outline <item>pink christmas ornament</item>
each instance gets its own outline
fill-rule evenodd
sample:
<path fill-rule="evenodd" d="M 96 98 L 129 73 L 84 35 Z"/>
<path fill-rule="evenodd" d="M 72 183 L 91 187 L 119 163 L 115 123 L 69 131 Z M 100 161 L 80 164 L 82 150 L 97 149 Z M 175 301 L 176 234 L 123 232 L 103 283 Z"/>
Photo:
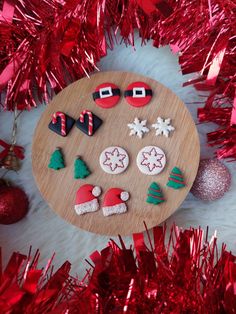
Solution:
<path fill-rule="evenodd" d="M 213 201 L 218 199 L 222 197 L 229 189 L 231 185 L 231 175 L 227 167 L 220 161 L 216 159 L 204 159 L 200 161 L 198 172 L 194 183 L 191 190 L 192 193 L 195 197 L 205 201 Z"/>

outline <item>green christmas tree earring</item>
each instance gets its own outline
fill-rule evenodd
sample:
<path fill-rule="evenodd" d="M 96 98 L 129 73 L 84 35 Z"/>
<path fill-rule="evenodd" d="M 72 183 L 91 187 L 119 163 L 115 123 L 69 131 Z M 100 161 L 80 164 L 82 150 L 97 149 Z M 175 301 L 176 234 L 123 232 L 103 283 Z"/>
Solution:
<path fill-rule="evenodd" d="M 55 170 L 59 170 L 63 168 L 65 168 L 64 159 L 61 149 L 58 146 L 55 151 L 52 154 L 50 159 L 50 163 L 48 164 L 48 168 L 54 169 Z"/>
<path fill-rule="evenodd" d="M 182 172 L 181 171 L 178 167 L 174 167 L 171 172 L 168 181 L 167 186 L 175 189 L 179 189 L 185 187 L 186 184 L 185 184 Z"/>
<path fill-rule="evenodd" d="M 146 202 L 152 204 L 157 205 L 165 201 L 164 197 L 159 185 L 155 182 L 152 182 L 148 189 L 148 192 Z"/>
<path fill-rule="evenodd" d="M 86 164 L 81 158 L 80 156 L 77 156 L 74 163 L 74 178 L 77 179 L 83 179 L 89 176 L 91 173 Z"/>

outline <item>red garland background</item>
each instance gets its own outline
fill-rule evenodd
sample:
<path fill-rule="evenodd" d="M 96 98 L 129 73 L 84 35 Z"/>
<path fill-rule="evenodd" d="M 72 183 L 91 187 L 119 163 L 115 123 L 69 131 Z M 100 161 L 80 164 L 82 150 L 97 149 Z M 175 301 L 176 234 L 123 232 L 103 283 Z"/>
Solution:
<path fill-rule="evenodd" d="M 0 91 L 7 94 L 3 105 L 6 110 L 13 110 L 16 105 L 21 110 L 36 106 L 36 102 L 47 102 L 52 96 L 52 92 L 58 93 L 62 89 L 70 82 L 87 75 L 96 68 L 96 63 L 106 55 L 107 49 L 113 47 L 115 34 L 119 31 L 126 44 L 134 45 L 134 30 L 138 29 L 143 42 L 149 39 L 153 40 L 153 46 L 171 45 L 173 52 L 180 52 L 179 60 L 183 74 L 199 72 L 199 78 L 185 84 L 194 84 L 198 90 L 209 90 L 209 96 L 206 101 L 204 108 L 199 109 L 199 121 L 204 122 L 211 121 L 220 125 L 217 130 L 208 134 L 208 141 L 210 145 L 217 145 L 217 154 L 218 158 L 236 159 L 236 48 L 236 3 L 232 0 L 101 0 L 3 0 L 0 18 Z"/>
<path fill-rule="evenodd" d="M 5 0 L 0 2 L 0 90 L 4 99 L 3 108 L 11 111 L 17 106 L 18 110 L 31 109 L 38 102 L 48 102 L 53 92 L 57 93 L 69 83 L 93 71 L 101 57 L 105 57 L 107 49 L 113 47 L 116 33 L 119 32 L 126 44 L 134 45 L 134 30 L 138 29 L 143 41 L 151 39 L 155 47 L 169 44 L 174 52 L 180 52 L 179 60 L 183 74 L 199 72 L 199 78 L 185 84 L 194 84 L 198 90 L 210 91 L 204 107 L 199 110 L 199 118 L 201 122 L 212 121 L 219 125 L 219 129 L 208 134 L 209 145 L 218 145 L 217 154 L 218 158 L 236 159 L 236 28 L 236 3 L 232 0 L 58 0 Z M 0 259 L 0 307 L 3 313 L 151 313 L 201 313 L 236 313 L 236 258 L 223 246 L 219 255 L 214 236 L 209 242 L 201 229 L 181 230 L 174 226 L 167 244 L 165 244 L 165 230 L 160 227 L 154 228 L 154 244 L 149 243 L 149 248 L 144 244 L 144 234 L 134 234 L 134 250 L 126 248 L 121 238 L 121 248 L 112 240 L 101 253 L 94 252 L 90 257 L 94 264 L 82 281 L 70 276 L 70 263 L 66 262 L 54 274 L 50 259 L 44 270 L 38 269 L 39 251 L 32 257 L 14 253 L 3 272 Z"/>
<path fill-rule="evenodd" d="M 44 269 L 39 269 L 38 264 L 40 253 L 36 252 L 35 256 L 28 255 L 28 257 L 19 253 L 13 254 L 3 274 L 0 266 L 0 306 L 2 313 L 35 313 L 39 314 L 48 313 L 78 313 L 82 314 L 93 313 L 105 314 L 110 313 L 137 313 L 148 314 L 153 313 L 170 314 L 181 314 L 185 313 L 198 314 L 213 314 L 236 313 L 236 257 L 227 251 L 224 244 L 219 254 L 215 236 L 208 240 L 208 229 L 205 235 L 202 229 L 194 229 L 182 230 L 173 225 L 169 239 L 165 236 L 165 227 L 154 227 L 153 232 L 154 240 L 152 244 L 148 232 L 149 246 L 145 245 L 143 233 L 133 235 L 134 249 L 126 247 L 120 237 L 120 247 L 112 239 L 100 253 L 96 251 L 90 257 L 92 264 L 88 261 L 91 266 L 83 280 L 70 276 L 70 264 L 67 260 L 57 271 L 53 272 L 52 259 L 48 263 Z"/>

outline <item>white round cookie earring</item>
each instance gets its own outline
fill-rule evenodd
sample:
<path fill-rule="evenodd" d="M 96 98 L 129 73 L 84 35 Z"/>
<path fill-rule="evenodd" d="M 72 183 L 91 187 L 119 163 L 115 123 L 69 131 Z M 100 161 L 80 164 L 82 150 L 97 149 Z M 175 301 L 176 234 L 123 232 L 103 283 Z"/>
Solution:
<path fill-rule="evenodd" d="M 140 150 L 137 156 L 136 161 L 138 167 L 141 172 L 146 175 L 156 175 L 160 173 L 164 168 L 166 163 L 166 158 L 165 154 L 162 149 L 156 146 L 146 146 Z"/>
<path fill-rule="evenodd" d="M 129 164 L 129 157 L 127 153 L 123 148 L 116 146 L 110 146 L 112 147 L 108 147 L 102 151 L 99 161 L 100 161 L 100 165 L 104 172 L 108 173 L 109 174 L 119 174 L 125 171 Z"/>

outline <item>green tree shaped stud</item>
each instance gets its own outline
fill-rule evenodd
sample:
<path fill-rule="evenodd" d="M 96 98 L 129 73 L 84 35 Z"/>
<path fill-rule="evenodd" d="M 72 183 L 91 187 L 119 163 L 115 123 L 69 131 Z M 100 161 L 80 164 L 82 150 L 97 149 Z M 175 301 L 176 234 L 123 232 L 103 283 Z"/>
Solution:
<path fill-rule="evenodd" d="M 178 167 L 174 167 L 171 172 L 168 181 L 167 186 L 175 189 L 179 189 L 185 187 L 186 184 L 185 184 L 182 172 L 181 171 Z"/>
<path fill-rule="evenodd" d="M 159 186 L 156 182 L 154 182 L 149 186 L 148 191 L 146 202 L 149 203 L 156 205 L 157 205 L 165 201 L 163 194 Z"/>
<path fill-rule="evenodd" d="M 80 156 L 77 156 L 74 163 L 74 178 L 77 179 L 83 179 L 89 176 L 91 173 L 86 164 L 81 158 Z"/>
<path fill-rule="evenodd" d="M 58 146 L 55 151 L 52 153 L 48 167 L 49 168 L 56 170 L 61 170 L 59 169 L 65 168 L 64 159 L 63 155 L 60 148 Z"/>

